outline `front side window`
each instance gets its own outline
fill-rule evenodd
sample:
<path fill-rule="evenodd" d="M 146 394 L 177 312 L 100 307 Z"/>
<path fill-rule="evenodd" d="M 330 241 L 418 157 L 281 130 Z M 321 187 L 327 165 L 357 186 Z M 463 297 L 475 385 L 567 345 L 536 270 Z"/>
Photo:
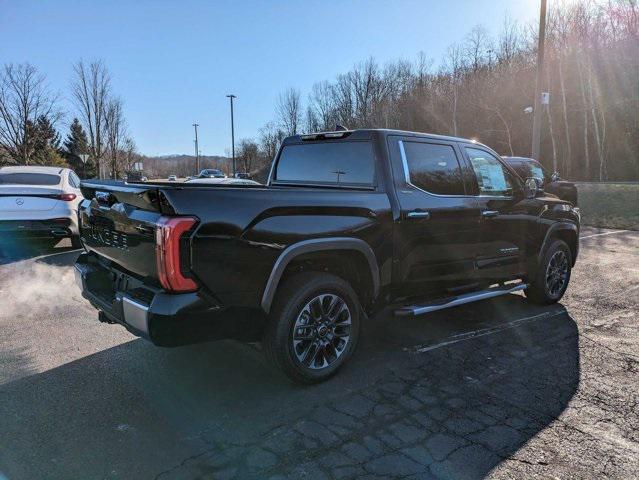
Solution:
<path fill-rule="evenodd" d="M 495 196 L 513 196 L 513 182 L 509 173 L 499 160 L 492 155 L 482 150 L 468 147 L 465 147 L 476 176 L 480 195 Z"/>
<path fill-rule="evenodd" d="M 315 143 L 284 146 L 280 155 L 274 175 L 275 181 L 311 184 L 320 184 L 364 186 L 373 186 L 375 177 L 375 162 L 371 142 L 351 142 Z"/>
<path fill-rule="evenodd" d="M 453 147 L 449 145 L 435 144 L 406 141 L 401 141 L 400 145 L 401 153 L 405 160 L 405 167 L 408 171 L 407 180 L 413 185 L 427 192 L 442 195 L 465 195 L 460 166 Z"/>

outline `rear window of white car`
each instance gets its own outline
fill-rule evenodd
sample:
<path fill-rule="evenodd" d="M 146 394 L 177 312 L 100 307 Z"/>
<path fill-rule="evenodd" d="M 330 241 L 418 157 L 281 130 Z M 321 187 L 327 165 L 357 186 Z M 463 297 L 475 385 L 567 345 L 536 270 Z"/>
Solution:
<path fill-rule="evenodd" d="M 25 173 L 0 173 L 0 184 L 38 185 L 58 185 L 61 179 L 59 175 L 39 173 Z"/>

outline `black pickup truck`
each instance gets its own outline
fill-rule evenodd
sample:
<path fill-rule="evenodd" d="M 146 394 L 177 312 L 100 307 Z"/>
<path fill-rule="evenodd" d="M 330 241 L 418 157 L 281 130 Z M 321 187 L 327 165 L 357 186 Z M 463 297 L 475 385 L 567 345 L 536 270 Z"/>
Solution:
<path fill-rule="evenodd" d="M 559 301 L 566 289 L 578 252 L 579 214 L 570 203 L 539 191 L 535 179 L 522 180 L 494 151 L 484 145 L 464 139 L 400 131 L 365 129 L 286 137 L 273 163 L 267 185 L 232 186 L 197 184 L 108 184 L 86 180 L 81 187 L 85 198 L 78 213 L 84 250 L 75 264 L 76 278 L 84 295 L 99 311 L 100 321 L 123 324 L 128 330 L 163 347 L 226 338 L 263 342 L 265 353 L 295 381 L 309 383 L 327 379 L 354 353 L 362 321 L 385 306 L 392 306 L 396 315 L 415 315 L 519 291 L 535 302 L 545 304 Z"/>
<path fill-rule="evenodd" d="M 576 207 L 578 206 L 578 193 L 577 186 L 572 182 L 561 179 L 559 173 L 555 171 L 551 173 L 544 168 L 540 162 L 531 158 L 523 157 L 513 157 L 505 156 L 501 158 L 519 174 L 520 178 L 524 179 L 532 177 L 537 179 L 539 188 L 546 192 L 554 195 L 571 203 Z"/>

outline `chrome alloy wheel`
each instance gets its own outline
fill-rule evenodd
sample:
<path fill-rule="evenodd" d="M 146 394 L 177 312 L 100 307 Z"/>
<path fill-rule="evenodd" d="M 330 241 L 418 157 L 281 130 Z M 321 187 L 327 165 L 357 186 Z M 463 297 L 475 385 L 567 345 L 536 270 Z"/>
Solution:
<path fill-rule="evenodd" d="M 330 366 L 342 355 L 349 343 L 352 323 L 350 311 L 345 301 L 336 294 L 320 294 L 308 302 L 301 310 L 294 325 L 292 340 L 294 353 L 301 365 L 307 368 L 317 370 Z"/>
<path fill-rule="evenodd" d="M 555 297 L 560 294 L 566 285 L 568 278 L 569 269 L 567 256 L 565 252 L 561 250 L 559 250 L 554 253 L 549 262 L 546 271 L 546 288 L 549 295 Z"/>

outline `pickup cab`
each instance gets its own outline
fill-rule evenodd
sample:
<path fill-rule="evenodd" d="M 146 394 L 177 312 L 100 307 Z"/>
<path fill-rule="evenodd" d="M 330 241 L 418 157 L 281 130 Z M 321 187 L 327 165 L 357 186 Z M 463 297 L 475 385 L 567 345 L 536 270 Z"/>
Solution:
<path fill-rule="evenodd" d="M 523 180 L 489 147 L 466 139 L 392 130 L 365 129 L 291 136 L 284 140 L 274 160 L 267 185 L 204 184 L 200 183 L 109 184 L 85 180 L 80 187 L 85 198 L 79 208 L 79 224 L 84 251 L 75 264 L 76 279 L 85 297 L 97 308 L 100 321 L 119 324 L 159 346 L 174 346 L 223 338 L 262 342 L 266 354 L 295 382 L 310 383 L 325 380 L 336 372 L 354 352 L 362 323 L 381 309 L 390 305 L 396 316 L 418 315 L 521 290 L 533 302 L 547 304 L 559 301 L 565 292 L 578 253 L 579 213 L 570 203 L 539 191 L 533 178 Z"/>

